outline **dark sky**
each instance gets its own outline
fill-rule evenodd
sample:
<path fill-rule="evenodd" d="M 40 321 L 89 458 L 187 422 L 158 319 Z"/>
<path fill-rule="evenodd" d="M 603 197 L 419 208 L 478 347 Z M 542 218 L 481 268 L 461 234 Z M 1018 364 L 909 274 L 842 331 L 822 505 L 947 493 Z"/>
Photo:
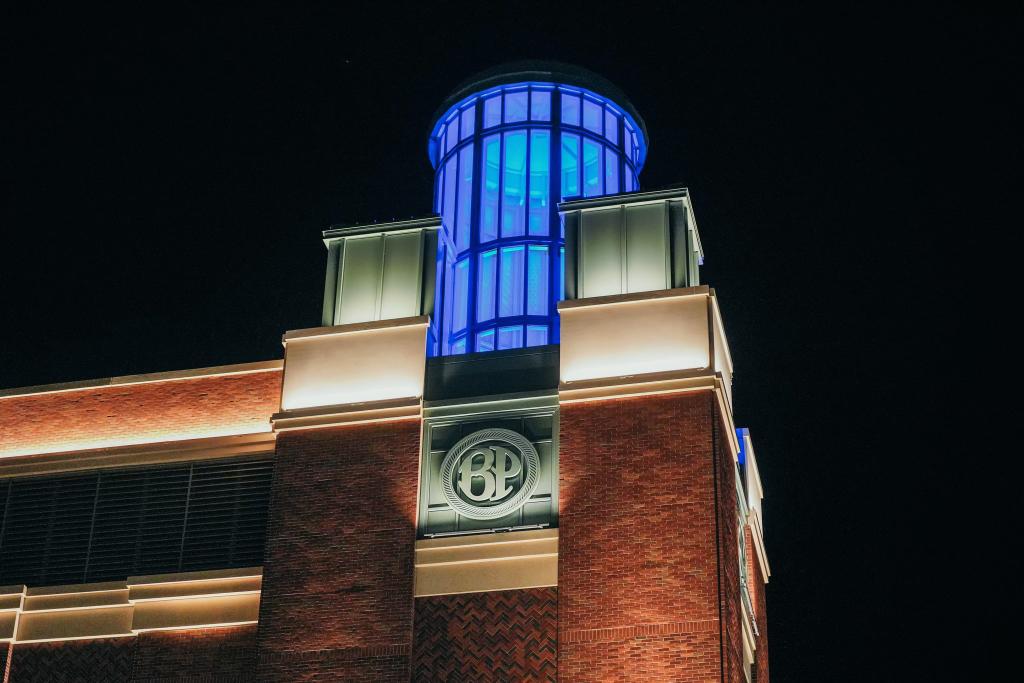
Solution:
<path fill-rule="evenodd" d="M 1019 40 L 1019 16 L 958 12 L 943 4 L 904 10 L 767 8 L 712 13 L 703 5 L 643 11 L 628 3 L 572 8 L 488 3 L 392 8 L 376 3 L 225 9 L 175 3 L 162 11 L 146 3 L 145 13 L 62 10 L 8 18 L 6 95 L 3 303 L 0 387 L 17 386 L 277 358 L 283 331 L 319 325 L 325 253 L 318 233 L 328 225 L 420 216 L 430 212 L 432 171 L 425 153 L 425 134 L 436 105 L 463 78 L 497 63 L 524 58 L 559 59 L 593 69 L 622 87 L 645 118 L 652 141 L 641 187 L 689 186 L 707 257 L 703 277 L 718 293 L 736 367 L 737 423 L 752 429 L 766 491 L 766 539 L 774 577 L 768 587 L 771 664 L 776 681 L 955 680 L 953 660 L 968 653 L 986 662 L 985 650 L 957 634 L 992 630 L 1010 612 L 995 587 L 1016 581 L 983 550 L 1016 542 L 1012 530 L 973 522 L 973 487 L 988 455 L 963 450 L 961 427 L 991 433 L 977 397 L 944 381 L 954 367 L 977 369 L 981 350 L 958 343 L 972 299 L 966 257 L 985 225 L 964 225 L 964 209 L 987 200 L 966 190 L 979 169 L 962 152 L 1012 119 L 994 103 L 998 93 L 1020 88 L 1020 71 L 1007 66 Z"/>

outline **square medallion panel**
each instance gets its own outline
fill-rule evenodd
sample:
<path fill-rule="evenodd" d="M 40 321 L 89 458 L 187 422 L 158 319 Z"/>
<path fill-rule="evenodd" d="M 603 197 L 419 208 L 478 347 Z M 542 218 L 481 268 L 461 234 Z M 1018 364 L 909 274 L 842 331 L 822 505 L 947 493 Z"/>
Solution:
<path fill-rule="evenodd" d="M 418 537 L 425 538 L 452 535 L 557 527 L 558 443 L 558 398 L 556 393 L 485 401 L 451 401 L 425 407 L 418 529 Z"/>

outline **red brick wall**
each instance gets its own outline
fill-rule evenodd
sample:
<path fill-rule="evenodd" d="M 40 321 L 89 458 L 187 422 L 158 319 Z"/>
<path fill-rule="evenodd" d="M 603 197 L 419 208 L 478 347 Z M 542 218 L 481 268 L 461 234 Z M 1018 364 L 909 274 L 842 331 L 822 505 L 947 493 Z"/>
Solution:
<path fill-rule="evenodd" d="M 203 377 L 0 398 L 0 456 L 64 451 L 217 435 L 268 431 L 270 417 L 279 407 L 281 375 L 279 369 L 245 374 Z"/>
<path fill-rule="evenodd" d="M 413 681 L 473 681 L 479 683 L 503 681 L 557 681 L 557 587 L 417 598 L 415 612 L 415 644 L 413 658 Z"/>
<path fill-rule="evenodd" d="M 710 391 L 568 404 L 562 407 L 560 421 L 559 670 L 560 681 L 723 681 L 723 654 L 731 660 L 732 645 L 723 653 L 722 584 L 729 581 L 725 565 L 732 561 L 734 580 L 738 575 L 738 551 L 719 546 L 729 538 L 720 530 L 722 518 L 732 519 L 732 539 L 736 539 L 734 479 L 727 479 L 733 498 L 729 508 L 721 481 L 731 462 L 723 458 L 715 397 Z"/>
<path fill-rule="evenodd" d="M 364 681 L 408 680 L 413 618 L 413 558 L 420 441 L 420 421 L 403 421 L 280 433 L 278 440 L 264 571 L 259 634 L 259 676 L 264 680 L 299 681 L 329 680 Z"/>
<path fill-rule="evenodd" d="M 8 677 L 3 683 L 57 682 L 62 681 L 116 683 L 244 683 L 252 679 L 252 667 L 255 650 L 255 625 L 226 628 L 144 633 L 135 638 L 102 639 L 45 643 L 22 644 L 14 647 Z"/>
<path fill-rule="evenodd" d="M 143 633 L 138 636 L 133 663 L 133 683 L 170 683 L 174 681 L 232 683 L 247 683 L 252 680 L 255 659 L 256 625 L 234 627 Z"/>

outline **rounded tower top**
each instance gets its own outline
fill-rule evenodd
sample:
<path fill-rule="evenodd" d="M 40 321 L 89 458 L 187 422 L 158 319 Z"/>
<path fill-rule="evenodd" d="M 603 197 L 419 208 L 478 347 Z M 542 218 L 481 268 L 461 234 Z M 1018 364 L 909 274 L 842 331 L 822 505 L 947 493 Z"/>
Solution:
<path fill-rule="evenodd" d="M 521 60 L 501 64 L 482 71 L 464 80 L 447 96 L 431 118 L 432 122 L 428 137 L 428 154 L 435 167 L 440 155 L 437 147 L 438 131 L 454 110 L 462 106 L 465 101 L 492 89 L 514 84 L 540 83 L 576 87 L 610 100 L 631 120 L 635 129 L 639 132 L 637 170 L 643 166 L 649 142 L 646 124 L 636 108 L 622 90 L 606 78 L 587 69 L 563 62 L 544 60 Z"/>
<path fill-rule="evenodd" d="M 435 301 L 441 302 L 430 354 L 443 356 L 495 351 L 560 343 L 557 303 L 564 298 L 565 235 L 558 208 L 561 201 L 636 192 L 648 145 L 643 121 L 622 91 L 600 76 L 579 67 L 553 62 L 528 61 L 504 64 L 477 74 L 456 87 L 438 110 L 428 139 L 428 154 L 435 171 L 434 211 L 441 216 L 439 269 Z"/>

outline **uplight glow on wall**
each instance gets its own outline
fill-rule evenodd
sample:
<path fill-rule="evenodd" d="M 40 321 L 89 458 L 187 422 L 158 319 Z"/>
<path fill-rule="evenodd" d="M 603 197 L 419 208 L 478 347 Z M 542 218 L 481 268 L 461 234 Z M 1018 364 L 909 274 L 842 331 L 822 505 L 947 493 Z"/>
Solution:
<path fill-rule="evenodd" d="M 178 378 L 181 373 L 157 373 L 139 380 L 117 378 L 81 387 L 30 389 L 24 393 L 0 397 L 0 459 L 32 455 L 116 448 L 221 437 L 268 433 L 271 429 L 268 418 L 278 406 L 282 373 L 279 361 L 254 369 L 245 365 L 192 373 Z"/>
<path fill-rule="evenodd" d="M 424 316 L 399 320 L 319 329 L 318 333 L 286 336 L 286 368 L 280 407 L 285 411 L 418 397 L 423 394 L 426 337 L 428 321 Z"/>
<path fill-rule="evenodd" d="M 667 297 L 651 294 L 627 295 L 618 301 L 590 303 L 584 300 L 562 304 L 563 342 L 561 354 L 561 381 L 570 382 L 641 375 L 660 372 L 698 370 L 710 367 L 708 294 L 700 293 Z"/>

